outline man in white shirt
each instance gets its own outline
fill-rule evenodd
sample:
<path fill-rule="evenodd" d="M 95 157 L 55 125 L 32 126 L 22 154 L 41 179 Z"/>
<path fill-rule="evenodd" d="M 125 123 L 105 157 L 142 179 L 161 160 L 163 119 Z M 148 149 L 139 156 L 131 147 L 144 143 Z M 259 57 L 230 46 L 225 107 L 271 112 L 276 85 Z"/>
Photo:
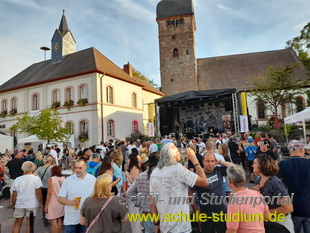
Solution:
<path fill-rule="evenodd" d="M 154 152 L 157 152 L 158 151 L 158 147 L 155 143 L 155 139 L 151 139 L 149 140 L 150 142 L 149 151 L 149 155 Z"/>
<path fill-rule="evenodd" d="M 205 144 L 200 137 L 199 139 L 198 137 L 198 143 L 199 151 L 198 152 L 199 154 L 203 154 L 205 150 Z"/>
<path fill-rule="evenodd" d="M 13 230 L 13 232 L 19 232 L 25 216 L 27 220 L 27 232 L 30 232 L 30 227 L 29 222 L 30 212 L 32 211 L 35 217 L 37 213 L 37 209 L 41 210 L 42 206 L 43 206 L 42 201 L 42 194 L 41 189 L 42 183 L 39 177 L 32 174 L 36 168 L 35 164 L 29 161 L 23 162 L 22 168 L 24 175 L 17 177 L 14 182 L 11 188 L 12 194 L 12 206 L 14 210 L 14 216 L 15 220 Z"/>
<path fill-rule="evenodd" d="M 100 155 L 101 159 L 103 159 L 105 155 L 105 154 L 107 151 L 106 146 L 105 148 L 104 143 L 102 140 L 99 146 L 96 146 L 98 147 L 96 148 L 101 150 Z"/>
<path fill-rule="evenodd" d="M 86 232 L 86 226 L 80 224 L 80 209 L 85 199 L 93 193 L 94 185 L 96 181 L 96 178 L 86 172 L 87 168 L 87 164 L 84 159 L 80 159 L 76 162 L 75 169 L 75 174 L 68 177 L 64 182 L 61 187 L 59 194 L 58 200 L 61 204 L 65 205 L 64 212 L 64 227 L 65 233 L 76 232 Z"/>
<path fill-rule="evenodd" d="M 175 203 L 177 198 L 183 200 L 188 197 L 188 187 L 192 187 L 195 185 L 203 187 L 208 186 L 208 181 L 204 172 L 199 163 L 193 150 L 189 148 L 186 149 L 186 156 L 195 166 L 197 174 L 190 171 L 178 163 L 180 160 L 180 154 L 178 148 L 172 143 L 168 143 L 161 149 L 160 158 L 157 168 L 155 168 L 151 175 L 150 182 L 150 192 L 155 201 L 151 200 L 151 213 L 156 215 L 160 213 L 161 221 L 153 223 L 158 227 L 159 227 L 161 232 L 178 232 L 187 233 L 192 232 L 190 221 L 182 221 L 180 218 L 179 221 L 164 221 L 165 215 L 173 216 L 181 213 L 189 216 L 190 212 L 189 204 L 184 203 L 180 204 Z"/>

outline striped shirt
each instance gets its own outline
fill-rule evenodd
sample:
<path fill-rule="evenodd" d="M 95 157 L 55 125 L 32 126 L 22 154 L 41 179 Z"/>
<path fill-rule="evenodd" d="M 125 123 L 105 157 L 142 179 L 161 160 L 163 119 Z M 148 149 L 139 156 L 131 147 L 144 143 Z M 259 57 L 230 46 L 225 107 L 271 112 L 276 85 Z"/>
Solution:
<path fill-rule="evenodd" d="M 147 213 L 151 212 L 150 209 L 150 179 L 148 179 L 147 171 L 141 173 L 136 179 L 133 184 L 131 184 L 127 192 L 128 197 L 129 201 L 134 200 L 136 200 L 136 206 L 140 207 L 142 210 L 142 212 Z"/>

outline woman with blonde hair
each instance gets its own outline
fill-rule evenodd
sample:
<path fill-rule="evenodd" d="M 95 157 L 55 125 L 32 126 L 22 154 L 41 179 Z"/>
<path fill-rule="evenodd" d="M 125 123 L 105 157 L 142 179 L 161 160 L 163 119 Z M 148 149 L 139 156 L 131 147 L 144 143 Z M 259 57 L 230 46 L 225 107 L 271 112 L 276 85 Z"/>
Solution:
<path fill-rule="evenodd" d="M 122 204 L 123 200 L 119 197 L 115 196 L 115 198 L 111 192 L 112 184 L 112 177 L 108 174 L 103 174 L 98 177 L 95 184 L 93 193 L 90 197 L 86 198 L 82 206 L 81 211 L 80 224 L 88 226 L 87 231 L 85 232 L 92 233 L 100 232 L 105 233 L 117 233 L 122 232 L 122 226 L 121 222 L 125 222 L 128 220 L 127 213 L 126 205 Z"/>
<path fill-rule="evenodd" d="M 147 157 L 148 155 L 148 147 L 147 142 L 143 142 L 142 145 L 141 149 L 140 150 L 140 154 L 141 158 Z"/>

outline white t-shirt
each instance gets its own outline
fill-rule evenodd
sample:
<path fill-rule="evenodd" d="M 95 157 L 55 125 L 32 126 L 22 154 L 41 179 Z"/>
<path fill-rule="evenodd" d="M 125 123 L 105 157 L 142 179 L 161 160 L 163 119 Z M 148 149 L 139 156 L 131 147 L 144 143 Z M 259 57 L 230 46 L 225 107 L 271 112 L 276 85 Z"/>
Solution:
<path fill-rule="evenodd" d="M 28 174 L 30 175 L 24 175 L 17 178 L 15 180 L 11 188 L 12 191 L 16 191 L 17 193 L 17 197 L 16 201 L 15 208 L 36 208 L 39 206 L 39 202 L 35 192 L 35 190 L 40 188 L 42 185 L 41 179 L 39 177 L 32 174 Z"/>
<path fill-rule="evenodd" d="M 137 147 L 134 145 L 128 145 L 127 148 L 129 154 L 133 153 L 132 152 L 132 149 Z"/>
<path fill-rule="evenodd" d="M 220 161 L 225 161 L 224 157 L 221 155 L 217 153 L 214 153 L 215 156 L 218 161 L 219 161 L 222 160 Z M 219 165 L 218 163 L 217 166 L 221 167 L 220 163 Z"/>
<path fill-rule="evenodd" d="M 93 192 L 95 181 L 96 183 L 96 179 L 94 176 L 87 173 L 86 177 L 83 179 L 78 178 L 75 174 L 70 176 L 66 179 L 62 185 L 59 193 L 59 197 L 63 197 L 69 200 L 72 200 L 76 198 L 74 197 L 81 197 L 81 198 L 79 206 L 81 208 L 85 199 L 90 196 Z M 75 225 L 80 223 L 80 210 L 75 210 L 73 205 L 65 205 L 64 210 L 65 214 L 64 215 L 64 225 Z"/>
<path fill-rule="evenodd" d="M 172 214 L 180 214 L 180 210 L 181 211 L 186 214 L 190 214 L 190 209 L 187 202 L 183 203 L 184 198 L 188 197 L 188 186 L 193 187 L 196 182 L 197 178 L 197 174 L 190 171 L 184 167 L 180 164 L 175 164 L 177 165 L 165 166 L 163 169 L 155 168 L 151 175 L 150 182 L 150 193 L 156 197 L 158 193 L 158 200 L 156 204 L 157 209 L 163 220 L 164 218 L 164 214 L 170 214 L 170 219 Z M 168 222 L 164 221 L 161 221 L 160 228 L 162 232 L 191 232 L 191 223 L 188 221 L 180 221 L 176 222 L 172 221 Z M 176 200 L 174 198 L 181 199 L 180 203 L 176 203 Z"/>
<path fill-rule="evenodd" d="M 205 143 L 203 142 L 201 142 L 198 144 L 199 148 L 199 154 L 203 154 L 205 147 Z"/>
<path fill-rule="evenodd" d="M 107 150 L 105 149 L 107 148 L 102 145 L 100 145 L 96 147 L 98 148 L 96 149 L 101 149 L 101 151 L 100 155 L 102 159 L 103 159 Z"/>
<path fill-rule="evenodd" d="M 150 154 L 151 153 L 159 151 L 158 150 L 158 146 L 156 144 L 152 143 L 149 147 Z"/>
<path fill-rule="evenodd" d="M 50 155 L 52 155 L 55 159 L 57 167 L 58 166 L 59 166 L 58 160 L 58 156 L 56 151 L 52 149 L 51 148 Z"/>

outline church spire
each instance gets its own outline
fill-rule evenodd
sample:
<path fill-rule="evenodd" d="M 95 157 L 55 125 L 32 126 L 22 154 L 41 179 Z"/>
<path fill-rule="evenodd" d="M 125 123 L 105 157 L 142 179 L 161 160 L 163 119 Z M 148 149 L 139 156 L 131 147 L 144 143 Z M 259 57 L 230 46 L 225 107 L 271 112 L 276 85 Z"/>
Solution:
<path fill-rule="evenodd" d="M 67 22 L 65 15 L 65 10 L 63 10 L 63 13 L 61 21 L 59 26 L 59 30 L 63 36 L 64 35 L 65 35 L 66 32 L 69 31 L 68 25 Z"/>
<path fill-rule="evenodd" d="M 52 63 L 61 62 L 66 55 L 76 52 L 76 43 L 74 38 L 71 32 L 68 27 L 67 21 L 65 15 L 65 10 L 63 10 L 63 13 L 60 24 L 58 29 L 56 29 L 52 38 L 52 59 Z"/>

